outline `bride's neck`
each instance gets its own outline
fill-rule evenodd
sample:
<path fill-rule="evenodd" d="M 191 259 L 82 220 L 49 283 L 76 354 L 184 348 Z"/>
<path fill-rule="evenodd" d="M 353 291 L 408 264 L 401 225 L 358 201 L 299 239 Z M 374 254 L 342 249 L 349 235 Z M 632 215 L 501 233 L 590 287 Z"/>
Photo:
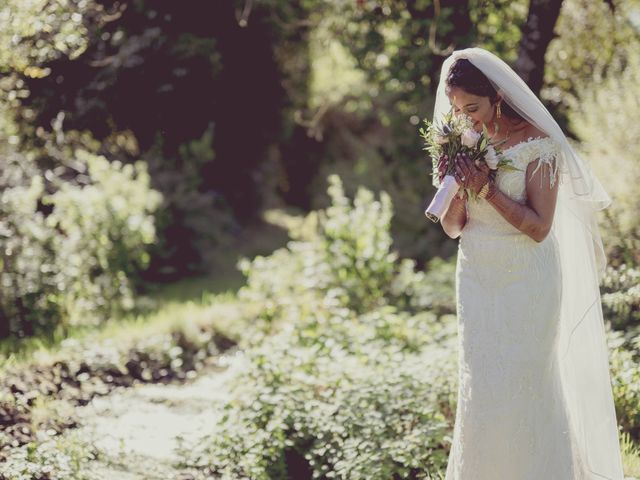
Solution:
<path fill-rule="evenodd" d="M 487 126 L 488 131 L 491 136 L 495 136 L 504 137 L 510 136 L 525 129 L 527 124 L 526 122 L 522 121 L 513 121 L 503 116 L 503 118 L 499 119 L 495 117 L 494 118 L 490 125 Z"/>

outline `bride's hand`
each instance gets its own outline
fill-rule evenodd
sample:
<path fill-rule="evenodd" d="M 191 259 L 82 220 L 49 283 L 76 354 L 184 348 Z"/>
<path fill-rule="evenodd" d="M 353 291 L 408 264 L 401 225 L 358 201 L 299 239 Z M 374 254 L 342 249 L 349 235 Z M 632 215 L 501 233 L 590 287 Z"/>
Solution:
<path fill-rule="evenodd" d="M 455 161 L 456 174 L 455 177 L 459 185 L 472 191 L 478 193 L 487 182 L 489 179 L 490 168 L 484 163 L 480 163 L 478 167 L 466 154 L 457 154 Z"/>

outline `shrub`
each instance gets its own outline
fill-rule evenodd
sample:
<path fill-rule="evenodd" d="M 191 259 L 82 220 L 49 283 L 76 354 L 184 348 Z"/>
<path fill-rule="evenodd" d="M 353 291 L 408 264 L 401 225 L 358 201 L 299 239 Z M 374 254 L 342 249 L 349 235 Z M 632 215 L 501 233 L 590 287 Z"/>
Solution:
<path fill-rule="evenodd" d="M 64 299 L 65 277 L 56 259 L 56 232 L 46 225 L 43 214 L 37 211 L 37 203 L 43 192 L 43 182 L 41 176 L 33 176 L 28 185 L 15 185 L 11 188 L 4 189 L 0 194 L 0 209 L 2 216 L 0 223 L 0 261 L 2 270 L 0 274 L 2 288 L 0 288 L 0 336 L 11 333 L 19 335 L 30 334 L 49 329 L 66 316 L 66 307 Z"/>
<path fill-rule="evenodd" d="M 4 189 L 0 195 L 0 259 L 2 263 L 2 292 L 0 296 L 0 316 L 4 328 L 0 335 L 12 334 L 20 336 L 51 331 L 59 325 L 100 322 L 117 312 L 130 310 L 134 306 L 133 297 L 136 275 L 148 262 L 147 248 L 155 239 L 153 213 L 160 200 L 159 194 L 149 188 L 149 180 L 144 164 L 123 165 L 78 149 L 74 160 L 76 168 L 84 170 L 83 183 L 65 181 L 49 172 L 45 174 L 56 191 L 48 195 L 45 189 L 45 178 L 35 166 L 30 156 L 11 152 L 5 159 Z"/>
<path fill-rule="evenodd" d="M 606 318 L 611 321 L 612 325 L 616 328 L 621 330 L 631 325 L 640 326 L 640 269 L 627 266 L 625 263 L 616 268 L 608 265 L 601 282 L 602 292 L 602 301 Z"/>
<path fill-rule="evenodd" d="M 435 272 L 431 278 L 425 273 L 415 271 L 415 261 L 408 259 L 398 260 L 398 253 L 391 251 L 392 241 L 389 231 L 392 214 L 391 200 L 385 192 L 380 193 L 380 200 L 376 200 L 371 192 L 363 187 L 359 189 L 352 204 L 345 195 L 340 177 L 330 174 L 328 191 L 333 204 L 325 210 L 311 212 L 298 228 L 292 228 L 290 234 L 294 238 L 286 247 L 275 251 L 268 257 L 258 256 L 251 260 L 244 258 L 237 265 L 247 278 L 246 286 L 240 289 L 238 296 L 248 307 L 257 320 L 256 326 L 267 333 L 278 324 L 308 311 L 308 304 L 345 308 L 361 314 L 389 305 L 409 313 L 417 313 L 437 304 L 440 313 L 453 312 L 452 279 L 445 280 Z M 441 270 L 446 263 L 436 261 L 431 264 L 433 272 Z M 427 280 L 438 278 L 433 284 Z"/>
<path fill-rule="evenodd" d="M 640 440 L 640 330 L 636 329 L 625 334 L 620 331 L 612 330 L 608 332 L 608 343 L 610 351 L 610 363 L 612 378 L 613 392 L 618 422 L 623 431 L 628 432 L 636 441 Z"/>
<path fill-rule="evenodd" d="M 92 478 L 87 467 L 91 461 L 99 457 L 99 453 L 96 448 L 78 435 L 73 435 L 64 438 L 48 439 L 41 442 L 33 442 L 12 450 L 10 455 L 3 462 L 0 474 L 0 480 L 62 480 L 73 479 L 82 480 Z"/>
<path fill-rule="evenodd" d="M 636 53 L 639 42 L 635 41 L 618 51 L 617 61 L 610 64 L 606 76 L 597 78 L 579 89 L 579 97 L 572 105 L 570 118 L 572 127 L 582 142 L 582 148 L 612 199 L 613 203 L 604 213 L 602 220 L 603 226 L 603 239 L 614 265 L 625 263 L 631 266 L 640 264 L 640 220 L 637 215 L 640 205 L 640 195 L 635 187 L 640 181 L 639 164 L 635 153 L 640 147 L 640 128 L 634 113 L 640 106 L 640 60 Z"/>
<path fill-rule="evenodd" d="M 86 323 L 95 322 L 134 308 L 134 289 L 137 274 L 147 266 L 149 261 L 148 247 L 156 241 L 153 213 L 161 202 L 161 195 L 149 187 L 150 180 L 144 162 L 124 165 L 118 161 L 109 162 L 105 157 L 97 156 L 84 151 L 77 151 L 77 160 L 86 165 L 91 184 L 79 187 L 62 181 L 58 186 L 58 191 L 46 197 L 45 203 L 54 207 L 46 222 L 50 228 L 61 231 L 62 235 L 56 237 L 57 243 L 56 255 L 58 264 L 66 271 L 65 299 L 68 303 L 71 323 Z"/>
<path fill-rule="evenodd" d="M 457 372 L 455 334 L 457 325 L 451 312 L 453 279 L 443 279 L 451 273 L 452 263 L 434 259 L 427 273 L 415 273 L 412 260 L 399 261 L 391 249 L 389 230 L 392 203 L 384 193 L 378 202 L 368 190 L 360 188 L 352 204 L 343 192 L 339 176 L 330 176 L 332 204 L 325 211 L 313 212 L 290 231 L 296 240 L 268 256 L 239 262 L 249 281 L 239 295 L 248 305 L 247 315 L 257 315 L 257 335 L 248 334 L 240 343 L 247 354 L 231 378 L 232 400 L 222 407 L 220 427 L 204 445 L 185 448 L 186 464 L 222 478 L 284 479 L 323 478 L 357 479 L 429 478 L 444 467 L 447 457 L 447 436 L 453 422 Z M 428 285 L 429 280 L 444 280 L 436 285 Z"/>
<path fill-rule="evenodd" d="M 428 478 L 447 464 L 447 438 L 453 419 L 456 384 L 455 350 L 448 343 L 423 349 L 419 354 L 408 353 L 380 342 L 361 341 L 358 346 L 359 354 L 353 354 L 330 342 L 299 345 L 287 332 L 280 332 L 247 354 L 231 385 L 233 400 L 223 406 L 220 426 L 207 442 L 198 446 L 185 446 L 185 466 L 199 467 L 222 478 L 282 479 L 289 478 L 387 479 L 392 478 Z M 359 337 L 356 325 L 348 324 L 354 338 Z"/>

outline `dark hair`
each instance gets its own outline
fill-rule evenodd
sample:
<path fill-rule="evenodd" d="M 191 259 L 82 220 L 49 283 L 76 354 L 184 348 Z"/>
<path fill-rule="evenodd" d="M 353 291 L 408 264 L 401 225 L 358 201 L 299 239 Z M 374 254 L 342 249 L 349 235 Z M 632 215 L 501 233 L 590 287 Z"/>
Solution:
<path fill-rule="evenodd" d="M 452 66 L 446 79 L 446 87 L 456 87 L 460 88 L 466 92 L 475 95 L 489 97 L 491 104 L 495 103 L 498 97 L 496 90 L 485 75 L 467 59 L 462 58 L 457 60 Z M 510 118 L 524 120 L 512 107 L 505 102 L 501 103 L 501 112 Z"/>

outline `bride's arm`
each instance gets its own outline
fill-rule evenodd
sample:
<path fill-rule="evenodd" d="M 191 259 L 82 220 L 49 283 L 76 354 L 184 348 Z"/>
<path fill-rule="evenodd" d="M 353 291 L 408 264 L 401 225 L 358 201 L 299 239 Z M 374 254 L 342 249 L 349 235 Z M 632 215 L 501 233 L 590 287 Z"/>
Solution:
<path fill-rule="evenodd" d="M 448 236 L 455 239 L 460 235 L 467 221 L 466 194 L 463 198 L 459 198 L 457 193 L 453 198 L 447 210 L 443 216 L 441 222 L 443 229 Z"/>
<path fill-rule="evenodd" d="M 454 239 L 459 237 L 467 221 L 467 210 L 466 206 L 467 196 L 465 191 L 460 189 L 454 196 L 449 206 L 441 219 L 442 228 L 449 237 Z M 440 181 L 444 180 L 443 179 L 446 171 L 446 167 L 447 155 L 441 157 L 438 164 L 438 169 L 440 176 Z M 456 178 L 456 181 L 460 187 L 462 183 Z M 457 196 L 462 193 L 461 197 Z"/>
<path fill-rule="evenodd" d="M 535 168 L 536 160 L 528 164 L 526 174 L 527 203 L 522 205 L 500 191 L 495 184 L 491 184 L 486 199 L 504 218 L 516 228 L 529 236 L 537 242 L 543 241 L 551 229 L 557 197 L 558 187 L 558 182 L 551 182 L 552 168 L 548 163 L 542 163 L 539 168 Z"/>

